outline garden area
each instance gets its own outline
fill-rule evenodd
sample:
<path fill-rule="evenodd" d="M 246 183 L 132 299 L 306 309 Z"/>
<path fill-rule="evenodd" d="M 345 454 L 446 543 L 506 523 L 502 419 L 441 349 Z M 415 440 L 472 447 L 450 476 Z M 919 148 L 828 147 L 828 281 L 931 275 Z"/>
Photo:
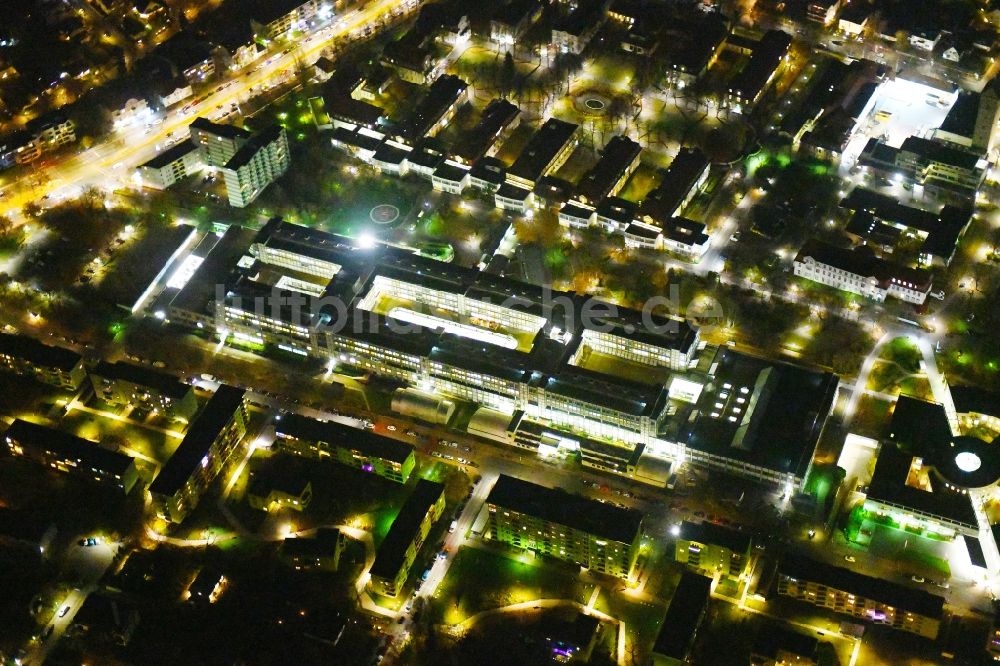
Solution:
<path fill-rule="evenodd" d="M 489 550 L 465 547 L 457 552 L 445 578 L 441 583 L 429 609 L 434 623 L 450 625 L 457 624 L 480 612 L 516 603 L 541 599 L 568 599 L 586 603 L 594 586 L 582 584 L 577 579 L 577 573 L 548 562 L 539 562 L 530 554 L 502 554 Z"/>

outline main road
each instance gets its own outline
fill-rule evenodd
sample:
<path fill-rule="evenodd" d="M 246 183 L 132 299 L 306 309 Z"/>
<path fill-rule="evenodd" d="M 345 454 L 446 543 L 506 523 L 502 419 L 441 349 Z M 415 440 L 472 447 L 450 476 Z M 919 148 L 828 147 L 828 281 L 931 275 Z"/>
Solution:
<path fill-rule="evenodd" d="M 378 22 L 400 14 L 417 5 L 416 0 L 375 0 L 364 7 L 353 10 L 336 19 L 335 23 L 276 53 L 263 54 L 259 63 L 251 70 L 241 72 L 221 82 L 209 93 L 197 98 L 197 102 L 166 111 L 159 124 L 148 126 L 141 124 L 117 130 L 106 140 L 35 174 L 20 179 L 0 190 L 0 215 L 17 215 L 26 204 L 36 202 L 43 205 L 71 197 L 89 186 L 117 187 L 127 180 L 134 169 L 174 142 L 186 138 L 189 122 L 200 116 L 210 116 L 252 97 L 285 70 L 314 62 L 335 40 L 354 37 L 375 26 Z"/>

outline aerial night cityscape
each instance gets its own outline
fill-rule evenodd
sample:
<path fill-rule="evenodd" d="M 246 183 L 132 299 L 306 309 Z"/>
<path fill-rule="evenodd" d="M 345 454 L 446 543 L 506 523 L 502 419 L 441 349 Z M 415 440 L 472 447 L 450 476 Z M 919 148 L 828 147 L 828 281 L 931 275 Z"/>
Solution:
<path fill-rule="evenodd" d="M 0 5 L 0 665 L 293 664 L 423 666 L 582 664 L 630 666 L 973 666 L 1000 663 L 1000 0 L 4 0 Z"/>

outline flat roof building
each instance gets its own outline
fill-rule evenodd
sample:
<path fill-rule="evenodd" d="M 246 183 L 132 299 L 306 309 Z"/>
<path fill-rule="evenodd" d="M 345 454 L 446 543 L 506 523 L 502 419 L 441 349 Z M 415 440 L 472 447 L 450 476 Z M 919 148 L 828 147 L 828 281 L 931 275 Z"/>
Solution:
<path fill-rule="evenodd" d="M 158 189 L 166 189 L 189 176 L 201 171 L 204 165 L 201 151 L 196 143 L 189 138 L 182 141 L 161 152 L 156 156 L 138 167 L 138 172 L 144 186 L 152 187 Z"/>
<path fill-rule="evenodd" d="M 723 577 L 738 578 L 743 575 L 750 561 L 751 538 L 749 534 L 708 522 L 695 523 L 682 520 L 675 548 L 675 560 L 710 576 L 720 573 Z"/>
<path fill-rule="evenodd" d="M 390 597 L 396 597 L 402 589 L 414 561 L 433 524 L 441 517 L 445 507 L 444 485 L 424 479 L 419 479 L 412 493 L 408 496 L 385 537 L 379 545 L 370 572 L 369 586 L 377 593 Z"/>
<path fill-rule="evenodd" d="M 179 523 L 196 507 L 201 495 L 226 464 L 242 450 L 242 441 L 246 433 L 248 420 L 244 390 L 223 384 L 217 390 L 193 422 L 179 445 L 149 487 L 158 515 L 169 522 Z"/>
<path fill-rule="evenodd" d="M 463 141 L 456 147 L 455 154 L 463 163 L 470 164 L 475 162 L 484 156 L 492 156 L 501 141 L 508 136 L 519 125 L 520 108 L 505 99 L 493 99 L 483 111 L 479 121 L 474 128 L 470 130 Z"/>
<path fill-rule="evenodd" d="M 280 177 L 288 170 L 290 163 L 290 152 L 285 128 L 274 125 L 254 135 L 241 146 L 235 153 L 220 169 L 225 181 L 230 206 L 242 208 L 248 206 L 272 183 Z"/>
<path fill-rule="evenodd" d="M 578 125 L 550 117 L 534 134 L 508 171 L 508 179 L 512 184 L 531 190 L 540 178 L 558 169 L 569 157 L 578 142 L 575 137 Z"/>
<path fill-rule="evenodd" d="M 337 422 L 316 420 L 296 414 L 286 414 L 275 424 L 276 448 L 301 456 L 322 460 L 328 459 L 405 484 L 416 463 L 412 446 L 372 432 L 351 427 Z"/>
<path fill-rule="evenodd" d="M 0 369 L 19 375 L 33 377 L 39 381 L 66 389 L 77 389 L 86 377 L 82 356 L 74 351 L 47 345 L 33 338 L 23 335 L 0 333 Z"/>
<path fill-rule="evenodd" d="M 422 100 L 418 102 L 411 113 L 399 128 L 399 135 L 411 143 L 420 139 L 433 136 L 449 122 L 459 107 L 468 100 L 468 84 L 458 77 L 445 73 L 435 80 Z"/>
<path fill-rule="evenodd" d="M 839 381 L 836 375 L 784 363 L 775 363 L 726 349 L 713 362 L 712 376 L 702 388 L 697 400 L 698 419 L 683 429 L 679 439 L 687 445 L 687 457 L 717 468 L 741 475 L 752 469 L 755 476 L 795 488 L 801 487 L 811 467 L 813 455 L 832 407 Z"/>
<path fill-rule="evenodd" d="M 513 547 L 528 550 L 575 563 L 602 573 L 626 579 L 632 575 L 642 536 L 642 514 L 632 509 L 623 509 L 568 493 L 559 488 L 549 488 L 501 474 L 484 504 L 489 514 L 488 530 L 490 538 Z"/>
<path fill-rule="evenodd" d="M 583 204 L 596 205 L 609 196 L 617 194 L 621 188 L 639 165 L 641 146 L 627 137 L 616 135 L 606 144 L 600 159 L 581 179 L 576 185 L 576 195 Z"/>
<path fill-rule="evenodd" d="M 186 420 L 193 416 L 198 407 L 192 386 L 181 381 L 175 377 L 153 369 L 121 362 L 113 363 L 101 361 L 88 372 L 97 398 L 112 404 L 125 405 L 161 412 L 174 417 Z"/>
<path fill-rule="evenodd" d="M 936 639 L 944 616 L 944 598 L 924 591 L 908 587 L 879 578 L 871 577 L 805 557 L 788 555 L 779 563 L 777 594 L 790 597 L 855 618 L 886 625 L 931 639 Z"/>
<path fill-rule="evenodd" d="M 707 179 L 710 164 L 707 157 L 698 149 L 682 148 L 669 166 L 658 186 L 646 196 L 639 208 L 639 216 L 644 222 L 657 226 L 661 226 L 671 219 L 680 215 L 682 210 L 691 200 Z"/>
<path fill-rule="evenodd" d="M 39 464 L 70 474 L 120 488 L 126 495 L 138 481 L 134 458 L 101 447 L 99 443 L 86 440 L 62 431 L 22 420 L 17 418 L 7 430 L 4 435 L 8 449 L 14 455 L 27 458 Z"/>
<path fill-rule="evenodd" d="M 697 637 L 697 633 L 709 605 L 712 579 L 704 576 L 688 572 L 683 572 L 652 648 L 652 665 L 657 666 L 680 666 L 688 664 L 692 649 Z"/>

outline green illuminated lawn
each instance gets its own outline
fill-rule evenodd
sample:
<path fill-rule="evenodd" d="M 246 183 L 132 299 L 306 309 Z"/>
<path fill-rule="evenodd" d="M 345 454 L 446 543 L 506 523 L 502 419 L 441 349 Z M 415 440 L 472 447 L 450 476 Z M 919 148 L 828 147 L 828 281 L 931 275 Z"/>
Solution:
<path fill-rule="evenodd" d="M 520 556 L 512 552 L 509 556 L 481 549 L 465 547 L 460 549 L 439 587 L 430 607 L 434 623 L 456 624 L 477 613 L 516 603 L 540 599 L 567 599 L 585 603 L 593 587 L 579 583 L 574 575 L 533 559 L 529 554 Z"/>

